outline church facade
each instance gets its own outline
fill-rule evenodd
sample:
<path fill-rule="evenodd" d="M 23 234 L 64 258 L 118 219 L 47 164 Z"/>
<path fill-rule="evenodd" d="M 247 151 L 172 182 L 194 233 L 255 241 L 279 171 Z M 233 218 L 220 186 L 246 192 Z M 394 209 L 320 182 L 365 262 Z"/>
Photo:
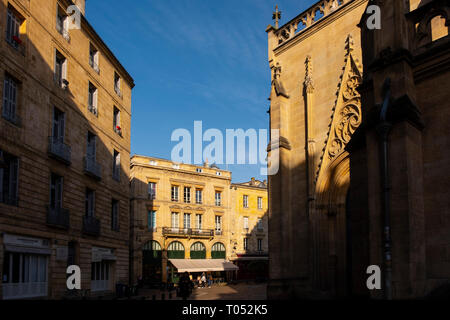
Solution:
<path fill-rule="evenodd" d="M 279 169 L 277 174 L 269 177 L 269 298 L 324 298 L 347 297 L 402 299 L 425 297 L 446 286 L 450 282 L 449 187 L 449 126 L 450 106 L 448 100 L 450 40 L 448 33 L 450 1 L 403 0 L 381 1 L 355 0 L 321 0 L 279 28 L 279 10 L 274 13 L 275 25 L 267 28 L 272 85 L 270 96 L 270 129 L 279 129 L 279 141 L 272 141 L 268 152 L 279 152 Z M 368 266 L 380 267 L 381 288 L 372 290 L 367 287 Z"/>

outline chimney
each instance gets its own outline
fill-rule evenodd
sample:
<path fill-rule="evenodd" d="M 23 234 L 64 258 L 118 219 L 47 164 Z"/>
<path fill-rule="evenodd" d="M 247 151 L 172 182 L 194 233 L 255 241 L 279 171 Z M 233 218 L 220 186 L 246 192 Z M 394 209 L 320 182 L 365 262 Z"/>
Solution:
<path fill-rule="evenodd" d="M 255 179 L 253 176 L 251 179 L 251 185 L 255 185 Z"/>
<path fill-rule="evenodd" d="M 85 6 L 86 0 L 73 0 L 74 4 L 78 7 L 83 15 L 85 15 Z"/>

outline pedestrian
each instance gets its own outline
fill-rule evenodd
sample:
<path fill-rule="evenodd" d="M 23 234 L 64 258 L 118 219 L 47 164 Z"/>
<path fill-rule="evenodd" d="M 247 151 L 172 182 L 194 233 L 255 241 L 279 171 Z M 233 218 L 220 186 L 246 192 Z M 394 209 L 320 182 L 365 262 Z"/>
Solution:
<path fill-rule="evenodd" d="M 203 273 L 201 278 L 202 286 L 203 287 L 207 286 L 206 285 L 206 278 L 205 273 Z"/>
<path fill-rule="evenodd" d="M 208 280 L 208 287 L 211 288 L 213 282 L 213 278 L 211 274 L 210 273 Z"/>
<path fill-rule="evenodd" d="M 192 283 L 189 276 L 189 273 L 186 271 L 180 278 L 179 284 L 179 288 L 180 296 L 181 296 L 183 300 L 187 300 L 187 299 L 190 295 L 191 291 L 191 287 Z"/>
<path fill-rule="evenodd" d="M 201 288 L 201 278 L 199 274 L 197 277 L 197 287 L 200 288 Z"/>

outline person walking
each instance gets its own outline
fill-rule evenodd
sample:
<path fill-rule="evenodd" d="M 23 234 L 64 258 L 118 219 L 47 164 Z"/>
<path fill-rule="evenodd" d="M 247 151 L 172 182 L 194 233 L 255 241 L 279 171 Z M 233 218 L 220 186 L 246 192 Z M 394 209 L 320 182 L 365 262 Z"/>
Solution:
<path fill-rule="evenodd" d="M 191 293 L 191 289 L 192 283 L 189 276 L 189 273 L 186 271 L 180 278 L 179 284 L 180 296 L 181 296 L 183 300 L 187 300 Z"/>
<path fill-rule="evenodd" d="M 201 277 L 199 274 L 197 277 L 197 287 L 200 288 L 201 288 Z"/>
<path fill-rule="evenodd" d="M 211 274 L 209 274 L 208 283 L 208 287 L 211 288 L 213 282 L 213 278 Z"/>
<path fill-rule="evenodd" d="M 203 273 L 201 278 L 202 286 L 202 287 L 206 287 L 206 278 L 205 273 Z"/>

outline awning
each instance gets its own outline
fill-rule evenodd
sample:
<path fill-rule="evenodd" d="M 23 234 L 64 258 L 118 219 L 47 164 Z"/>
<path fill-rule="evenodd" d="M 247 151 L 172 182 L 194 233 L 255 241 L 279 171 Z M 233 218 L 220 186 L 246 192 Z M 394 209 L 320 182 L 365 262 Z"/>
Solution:
<path fill-rule="evenodd" d="M 234 271 L 239 269 L 238 267 L 229 261 L 222 259 L 169 259 L 169 260 L 177 270 L 179 273 L 186 272 L 197 272 L 220 271 Z"/>
<path fill-rule="evenodd" d="M 32 254 L 51 255 L 51 249 L 47 248 L 40 248 L 23 246 L 17 245 L 5 244 L 5 250 L 9 252 L 24 253 Z"/>

